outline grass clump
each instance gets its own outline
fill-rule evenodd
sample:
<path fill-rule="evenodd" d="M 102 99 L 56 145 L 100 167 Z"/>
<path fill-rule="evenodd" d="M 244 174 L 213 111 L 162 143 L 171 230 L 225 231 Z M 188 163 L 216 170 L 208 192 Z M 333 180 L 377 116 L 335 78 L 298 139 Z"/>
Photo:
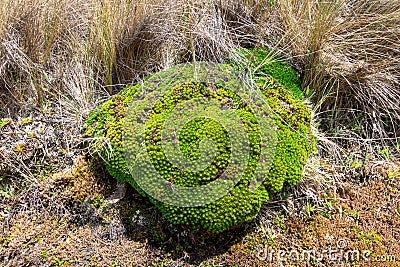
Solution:
<path fill-rule="evenodd" d="M 206 117 L 193 119 L 182 128 L 179 134 L 179 148 L 184 157 L 190 160 L 196 160 L 202 155 L 199 146 L 202 139 L 212 139 L 216 145 L 215 156 L 211 164 L 201 171 L 193 172 L 180 169 L 170 162 L 162 148 L 161 137 L 163 124 L 169 113 L 181 103 L 197 98 L 204 97 L 219 101 L 223 105 L 233 108 L 243 123 L 249 138 L 249 156 L 247 166 L 239 182 L 222 197 L 215 201 L 207 204 L 193 207 L 180 207 L 166 203 L 141 188 L 132 176 L 125 158 L 123 137 L 124 123 L 131 118 L 127 115 L 130 103 L 137 106 L 143 104 L 138 100 L 134 101 L 134 95 L 143 89 L 141 85 L 129 86 L 94 110 L 87 120 L 86 134 L 94 140 L 105 140 L 107 145 L 100 146 L 100 154 L 105 160 L 107 169 L 116 179 L 130 183 L 139 193 L 149 198 L 172 224 L 187 225 L 196 230 L 200 229 L 218 233 L 253 219 L 257 216 L 262 204 L 269 200 L 272 195 L 288 187 L 294 186 L 301 178 L 303 167 L 314 147 L 314 139 L 310 131 L 310 112 L 306 106 L 294 96 L 293 92 L 286 87 L 270 76 L 259 77 L 256 84 L 262 93 L 265 103 L 273 112 L 272 116 L 276 127 L 276 150 L 270 170 L 259 187 L 253 191 L 248 188 L 254 179 L 256 168 L 259 163 L 261 147 L 270 145 L 261 143 L 260 127 L 250 108 L 234 90 L 232 81 L 221 78 L 208 83 L 200 83 L 193 79 L 187 79 L 188 76 L 193 77 L 193 66 L 178 65 L 166 71 L 154 74 L 146 79 L 145 83 L 155 90 L 147 90 L 146 100 L 151 99 L 158 93 L 156 89 L 166 93 L 154 103 L 152 110 L 148 111 L 148 120 L 146 124 L 145 139 L 147 153 L 153 165 L 162 178 L 170 183 L 172 189 L 178 186 L 194 187 L 204 185 L 218 179 L 227 167 L 232 154 L 232 143 L 225 129 L 214 120 Z M 221 64 L 216 67 L 223 73 L 232 73 L 236 70 L 228 65 Z M 186 77 L 182 79 L 179 73 L 187 73 Z M 153 180 L 149 178 L 145 183 L 152 184 Z M 152 193 L 156 192 L 158 188 L 152 188 Z M 201 75 L 201 67 L 198 71 L 197 75 Z M 271 74 L 277 73 L 271 70 Z"/>

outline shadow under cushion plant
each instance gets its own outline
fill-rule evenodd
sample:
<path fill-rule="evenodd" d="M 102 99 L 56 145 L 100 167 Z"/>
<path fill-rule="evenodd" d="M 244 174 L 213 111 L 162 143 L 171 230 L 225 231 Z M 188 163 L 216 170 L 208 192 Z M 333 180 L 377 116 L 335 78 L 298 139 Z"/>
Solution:
<path fill-rule="evenodd" d="M 274 146 L 274 154 L 268 171 L 259 186 L 252 190 L 248 187 L 254 179 L 256 167 L 259 163 L 261 147 L 269 144 L 262 144 L 262 134 L 256 118 L 248 104 L 233 89 L 235 79 L 230 80 L 226 74 L 237 72 L 237 68 L 231 64 L 221 64 L 215 65 L 222 77 L 205 82 L 200 82 L 194 77 L 207 71 L 207 65 L 198 64 L 197 68 L 192 65 L 178 65 L 168 70 L 156 73 L 146 78 L 144 83 L 151 87 L 166 87 L 162 96 L 148 110 L 148 120 L 146 124 L 144 141 L 147 155 L 156 171 L 172 187 L 193 187 L 202 186 L 217 180 L 228 166 L 232 152 L 232 143 L 226 129 L 214 120 L 206 117 L 199 117 L 187 122 L 179 133 L 178 139 L 180 152 L 186 159 L 195 161 L 201 157 L 200 144 L 204 138 L 214 141 L 215 153 L 210 165 L 199 171 L 191 171 L 183 170 L 171 163 L 163 148 L 161 139 L 164 121 L 170 112 L 179 104 L 194 98 L 213 99 L 234 110 L 246 129 L 249 146 L 248 162 L 242 176 L 222 197 L 204 205 L 190 206 L 173 205 L 149 194 L 149 190 L 144 190 L 132 176 L 124 151 L 124 125 L 130 105 L 135 105 L 135 94 L 146 89 L 151 100 L 153 91 L 140 84 L 128 86 L 92 111 L 86 121 L 86 136 L 90 137 L 93 146 L 97 147 L 109 173 L 118 180 L 130 183 L 138 192 L 149 199 L 171 223 L 188 226 L 192 229 L 218 233 L 252 220 L 257 216 L 262 204 L 268 201 L 272 195 L 297 184 L 301 179 L 304 165 L 315 148 L 315 138 L 311 132 L 311 117 L 309 109 L 301 100 L 301 95 L 295 72 L 286 65 L 273 61 L 252 76 L 257 87 L 271 112 L 275 127 L 276 139 Z M 256 53 L 259 58 L 266 55 L 263 53 Z M 157 192 L 157 188 L 152 188 L 153 192 Z M 150 177 L 148 183 L 153 183 Z"/>

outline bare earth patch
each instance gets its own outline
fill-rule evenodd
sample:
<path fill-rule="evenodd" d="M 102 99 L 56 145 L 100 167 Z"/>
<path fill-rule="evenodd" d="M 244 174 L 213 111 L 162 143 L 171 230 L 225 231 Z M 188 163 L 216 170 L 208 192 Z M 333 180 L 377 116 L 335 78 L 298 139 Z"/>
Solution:
<path fill-rule="evenodd" d="M 1 228 L 0 239 L 0 261 L 2 266 L 207 266 L 278 266 L 280 262 L 287 266 L 398 266 L 400 257 L 400 180 L 397 174 L 399 163 L 384 164 L 369 170 L 375 177 L 360 185 L 352 182 L 342 183 L 340 189 L 324 191 L 324 206 L 303 205 L 304 213 L 294 213 L 268 206 L 254 224 L 242 226 L 219 236 L 207 236 L 201 233 L 191 233 L 184 228 L 170 225 L 154 207 L 129 187 L 117 183 L 107 175 L 103 168 L 95 162 L 90 163 L 86 158 L 80 156 L 71 170 L 55 174 L 35 184 L 13 196 L 2 197 L 1 205 L 4 210 L 0 217 Z M 302 259 L 303 251 L 316 252 L 310 258 Z"/>

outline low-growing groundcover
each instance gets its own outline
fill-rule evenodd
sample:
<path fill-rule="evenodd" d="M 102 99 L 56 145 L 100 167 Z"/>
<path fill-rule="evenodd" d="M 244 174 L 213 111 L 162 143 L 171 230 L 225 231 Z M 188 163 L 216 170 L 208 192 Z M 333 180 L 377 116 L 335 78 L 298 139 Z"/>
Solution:
<path fill-rule="evenodd" d="M 104 160 L 109 173 L 118 180 L 128 182 L 141 194 L 147 197 L 164 215 L 173 224 L 186 225 L 195 230 L 199 229 L 217 233 L 255 219 L 262 204 L 268 201 L 272 195 L 297 184 L 301 178 L 303 167 L 315 145 L 315 140 L 311 132 L 311 118 L 309 109 L 300 101 L 299 89 L 293 81 L 287 86 L 280 83 L 282 77 L 272 78 L 273 71 L 264 75 L 258 73 L 254 74 L 255 86 L 260 91 L 273 120 L 274 128 L 274 138 L 265 142 L 264 135 L 249 104 L 236 93 L 237 79 L 229 78 L 238 70 L 230 65 L 224 64 L 215 65 L 214 77 L 199 81 L 198 76 L 207 76 L 209 66 L 201 64 L 195 65 L 177 65 L 168 70 L 154 74 L 145 79 L 144 83 L 126 87 L 119 94 L 112 97 L 93 111 L 87 120 L 86 135 L 91 138 L 93 146 L 99 149 L 99 153 Z M 199 117 L 187 122 L 178 134 L 178 147 L 183 157 L 190 161 L 197 161 L 205 151 L 200 147 L 203 139 L 213 140 L 215 147 L 214 156 L 207 167 L 197 171 L 184 170 L 171 163 L 163 148 L 161 139 L 164 123 L 171 111 L 179 105 L 194 99 L 214 99 L 220 103 L 222 109 L 232 108 L 240 119 L 247 133 L 246 140 L 241 140 L 248 149 L 248 157 L 241 176 L 220 198 L 202 205 L 175 205 L 162 200 L 168 196 L 157 197 L 157 185 L 146 190 L 133 178 L 126 155 L 124 137 L 127 128 L 123 126 L 133 118 L 129 116 L 130 105 L 142 105 L 161 93 L 161 97 L 152 103 L 152 108 L 147 109 L 147 119 L 143 141 L 146 147 L 146 152 L 156 172 L 171 186 L 171 195 L 176 187 L 198 187 L 217 181 L 229 167 L 234 148 L 232 137 L 215 119 Z M 257 167 L 261 161 L 268 161 L 268 157 L 262 157 L 262 149 L 270 145 L 268 152 L 275 152 L 259 186 L 251 188 L 260 179 L 255 179 Z M 284 70 L 293 71 L 289 67 L 278 64 L 275 71 Z M 150 184 L 154 182 L 151 177 L 144 180 Z M 228 174 L 225 181 L 232 182 Z M 136 97 L 144 94 L 145 99 Z M 239 163 L 233 167 L 240 168 Z M 189 196 L 185 201 L 191 201 Z M 144 155 L 135 155 L 139 158 Z"/>

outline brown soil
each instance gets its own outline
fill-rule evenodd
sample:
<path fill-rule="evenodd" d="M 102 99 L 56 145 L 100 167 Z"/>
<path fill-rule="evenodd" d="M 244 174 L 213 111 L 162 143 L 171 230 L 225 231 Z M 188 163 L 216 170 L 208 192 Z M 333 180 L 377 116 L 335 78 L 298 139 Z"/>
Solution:
<path fill-rule="evenodd" d="M 111 179 L 100 165 L 88 162 L 86 158 L 82 157 L 75 162 L 74 169 L 53 175 L 14 195 L 2 196 L 0 204 L 2 209 L 0 216 L 1 229 L 0 236 L 0 266 L 281 266 L 325 266 L 400 266 L 400 189 L 399 164 L 382 164 L 369 170 L 371 179 L 363 183 L 347 182 L 323 191 L 323 205 L 310 204 L 301 206 L 302 211 L 290 212 L 275 203 L 268 205 L 253 224 L 245 225 L 217 236 L 210 236 L 203 233 L 194 233 L 185 228 L 170 225 L 152 205 L 129 187 L 125 188 Z M 302 259 L 304 251 L 315 251 L 315 257 Z M 288 198 L 284 202 L 301 202 L 300 198 Z"/>

